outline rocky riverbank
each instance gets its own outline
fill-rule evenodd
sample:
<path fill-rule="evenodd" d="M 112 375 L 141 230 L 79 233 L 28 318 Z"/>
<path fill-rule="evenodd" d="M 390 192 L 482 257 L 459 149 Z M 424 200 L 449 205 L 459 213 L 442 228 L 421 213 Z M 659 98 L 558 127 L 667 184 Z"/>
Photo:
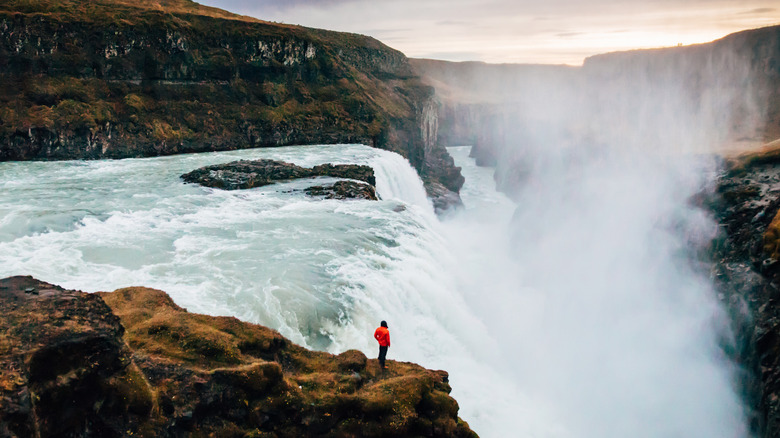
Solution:
<path fill-rule="evenodd" d="M 270 329 L 231 318 L 193 314 L 175 305 L 165 292 L 142 288 L 127 288 L 108 293 L 90 294 L 65 289 L 27 277 L 14 277 L 0 280 L 0 428 L 0 435 L 12 437 L 47 436 L 99 437 L 141 436 L 158 437 L 197 436 L 248 437 L 360 436 L 476 437 L 466 423 L 457 418 L 458 404 L 450 395 L 447 372 L 428 370 L 414 364 L 389 361 L 389 371 L 381 372 L 376 361 L 353 349 L 337 355 L 306 350 Z"/>

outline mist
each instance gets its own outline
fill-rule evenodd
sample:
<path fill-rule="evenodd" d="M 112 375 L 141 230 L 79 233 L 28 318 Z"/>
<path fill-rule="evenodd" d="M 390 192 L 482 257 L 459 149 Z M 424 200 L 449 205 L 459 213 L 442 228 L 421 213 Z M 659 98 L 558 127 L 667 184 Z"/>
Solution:
<path fill-rule="evenodd" d="M 459 276 L 467 303 L 483 323 L 499 350 L 500 371 L 519 394 L 514 418 L 519 436 L 604 437 L 664 437 L 671 436 L 748 437 L 750 410 L 742 400 L 738 367 L 723 351 L 733 341 L 728 320 L 711 282 L 707 246 L 718 233 L 717 223 L 690 199 L 709 185 L 718 172 L 717 152 L 736 149 L 758 142 L 764 110 L 747 56 L 731 51 L 688 50 L 666 55 L 648 53 L 612 55 L 587 62 L 574 82 L 553 75 L 546 81 L 538 75 L 520 89 L 509 90 L 498 110 L 489 115 L 472 155 L 495 158 L 497 185 L 515 201 L 517 207 L 504 224 L 481 208 L 469 209 L 445 224 L 463 263 Z M 539 433 L 533 417 L 550 417 L 551 426 Z M 472 231 L 478 222 L 482 233 Z"/>

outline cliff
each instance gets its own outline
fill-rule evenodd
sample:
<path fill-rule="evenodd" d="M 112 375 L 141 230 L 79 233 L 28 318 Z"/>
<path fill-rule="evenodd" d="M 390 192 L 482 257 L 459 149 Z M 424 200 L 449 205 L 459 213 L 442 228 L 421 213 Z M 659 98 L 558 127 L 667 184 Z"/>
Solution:
<path fill-rule="evenodd" d="M 610 53 L 587 58 L 582 68 L 589 80 L 599 83 L 617 82 L 623 89 L 642 82 L 666 86 L 670 84 L 687 99 L 702 106 L 711 105 L 719 110 L 726 109 L 731 112 L 733 126 L 726 131 L 730 139 L 748 139 L 760 144 L 780 138 L 780 26 L 771 26 L 732 34 L 710 43 L 669 48 Z M 729 99 L 725 108 L 717 99 Z"/>
<path fill-rule="evenodd" d="M 780 279 L 780 256 L 778 252 L 780 199 L 777 192 L 780 187 L 780 143 L 776 143 L 759 152 L 752 152 L 727 160 L 724 172 L 713 187 L 697 198 L 699 203 L 710 210 L 718 221 L 722 231 L 712 244 L 711 255 L 714 262 L 712 275 L 722 301 L 729 311 L 736 340 L 736 350 L 730 352 L 744 370 L 739 383 L 754 411 L 751 425 L 757 436 L 769 438 L 780 437 L 780 306 L 778 302 L 778 283 Z"/>
<path fill-rule="evenodd" d="M 164 292 L 142 288 L 128 288 L 109 293 L 89 294 L 68 290 L 27 277 L 11 277 L 0 282 L 0 435 L 9 437 L 50 436 L 93 437 L 146 436 L 292 437 L 313 436 L 368 437 L 406 436 L 425 437 L 476 437 L 466 424 L 457 417 L 458 403 L 448 395 L 447 372 L 427 370 L 414 364 L 390 361 L 384 373 L 376 361 L 353 349 L 338 355 L 309 351 L 290 342 L 271 329 L 230 318 L 192 314 L 174 304 Z"/>
<path fill-rule="evenodd" d="M 754 151 L 728 159 L 715 185 L 694 200 L 718 220 L 720 233 L 702 257 L 713 264 L 713 277 L 720 299 L 731 315 L 736 343 L 724 342 L 726 353 L 741 366 L 738 385 L 745 398 L 754 436 L 780 438 L 780 215 L 780 25 L 736 33 L 711 43 L 685 47 L 611 53 L 588 58 L 582 67 L 549 66 L 546 71 L 537 67 L 413 61 L 414 68 L 442 97 L 440 126 L 455 125 L 459 142 L 469 142 L 478 164 L 495 166 L 497 186 L 511 196 L 536 183 L 535 176 L 549 171 L 556 175 L 577 174 L 579 162 L 597 161 L 610 152 L 606 147 L 654 149 L 671 158 L 681 153 L 716 152 L 731 157 L 735 151 L 747 149 Z"/>
<path fill-rule="evenodd" d="M 152 3 L 123 0 L 76 1 L 16 0 L 0 2 L 0 108 L 0 160 L 76 159 L 118 158 L 302 144 L 363 143 L 398 152 L 409 160 L 427 182 L 438 183 L 457 193 L 463 181 L 444 149 L 435 143 L 436 115 L 432 108 L 433 90 L 413 74 L 405 55 L 365 36 L 265 22 L 198 5 L 188 0 L 169 0 Z"/>
<path fill-rule="evenodd" d="M 439 143 L 447 146 L 488 144 L 493 136 L 490 129 L 495 125 L 495 121 L 508 111 L 512 111 L 521 104 L 525 106 L 540 105 L 573 90 L 579 69 L 567 66 L 545 65 L 489 64 L 478 62 L 454 62 L 426 59 L 410 59 L 411 65 L 415 72 L 422 77 L 425 83 L 435 88 L 439 106 Z M 486 159 L 486 164 L 495 165 L 494 159 L 478 156 L 479 160 Z"/>
<path fill-rule="evenodd" d="M 426 60 L 412 60 L 412 66 L 426 83 L 434 87 L 441 102 L 439 109 L 440 143 L 444 145 L 472 144 L 472 154 L 481 165 L 497 166 L 496 178 L 500 188 L 510 194 L 525 178 L 515 170 L 529 168 L 527 152 L 554 143 L 569 143 L 589 128 L 593 137 L 622 128 L 631 130 L 634 137 L 646 136 L 650 146 L 660 131 L 682 120 L 668 115 L 670 106 L 692 124 L 699 124 L 713 133 L 705 139 L 725 148 L 737 148 L 744 144 L 759 145 L 780 138 L 780 25 L 736 33 L 708 44 L 660 49 L 610 53 L 587 58 L 583 67 L 519 65 L 493 65 L 481 63 L 460 63 Z M 569 133 L 555 127 L 550 123 L 568 127 Z M 615 120 L 624 120 L 621 127 L 610 122 Z"/>

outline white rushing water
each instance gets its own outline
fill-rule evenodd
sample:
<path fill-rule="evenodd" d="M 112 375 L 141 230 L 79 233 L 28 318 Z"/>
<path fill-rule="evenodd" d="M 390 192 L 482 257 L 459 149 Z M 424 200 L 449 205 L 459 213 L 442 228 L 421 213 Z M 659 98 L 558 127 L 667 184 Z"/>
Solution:
<path fill-rule="evenodd" d="M 492 171 L 474 166 L 466 147 L 450 149 L 467 180 L 462 192 L 466 208 L 440 222 L 434 215 L 418 177 L 406 161 L 396 154 L 358 145 L 277 148 L 119 161 L 0 163 L 0 276 L 28 275 L 69 288 L 94 291 L 139 285 L 163 289 L 189 311 L 236 317 L 275 328 L 298 344 L 335 353 L 356 347 L 372 358 L 377 353 L 372 334 L 381 319 L 389 321 L 393 342 L 388 358 L 449 370 L 460 413 L 482 437 L 744 437 L 741 407 L 729 383 L 729 364 L 718 356 L 715 333 L 718 312 L 709 290 L 675 258 L 682 242 L 641 207 L 647 197 L 629 200 L 617 189 L 605 198 L 589 199 L 587 186 L 572 198 L 592 201 L 593 211 L 573 202 L 570 216 L 554 217 L 541 197 L 563 193 L 535 190 L 523 199 L 520 209 L 493 188 Z M 376 171 L 380 202 L 315 200 L 299 192 L 311 182 L 301 181 L 230 192 L 183 184 L 178 175 L 208 164 L 269 157 L 308 166 L 326 162 L 370 164 Z M 652 200 L 661 216 L 683 207 L 684 199 Z M 608 188 L 610 176 L 623 183 L 647 184 L 642 173 L 627 181 L 606 173 L 594 180 Z M 637 245 L 652 242 L 652 250 Z"/>

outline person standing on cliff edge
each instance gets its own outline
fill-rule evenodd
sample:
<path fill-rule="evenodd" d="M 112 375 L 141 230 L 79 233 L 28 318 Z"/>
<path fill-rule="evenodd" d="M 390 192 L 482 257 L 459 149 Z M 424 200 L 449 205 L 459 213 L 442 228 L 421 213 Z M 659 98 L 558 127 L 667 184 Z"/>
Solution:
<path fill-rule="evenodd" d="M 385 362 L 387 351 L 390 344 L 390 337 L 387 322 L 382 320 L 380 326 L 375 330 L 374 337 L 378 341 L 379 345 L 379 354 L 378 358 L 380 366 L 383 370 L 386 369 Z"/>

